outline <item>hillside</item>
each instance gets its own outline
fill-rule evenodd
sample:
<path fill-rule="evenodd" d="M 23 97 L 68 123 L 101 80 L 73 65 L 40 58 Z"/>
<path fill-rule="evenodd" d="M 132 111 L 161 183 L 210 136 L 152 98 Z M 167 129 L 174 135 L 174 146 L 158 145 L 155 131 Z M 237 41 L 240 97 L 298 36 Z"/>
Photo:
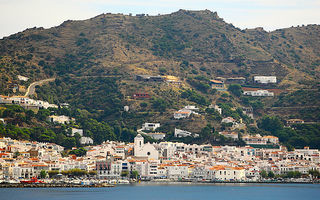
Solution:
<path fill-rule="evenodd" d="M 68 102 L 74 115 L 81 118 L 85 116 L 101 122 L 106 122 L 113 127 L 136 129 L 144 122 L 161 122 L 165 128 L 161 131 L 172 132 L 176 127 L 199 133 L 208 123 L 217 129 L 221 129 L 220 119 L 229 115 L 245 120 L 247 124 L 254 123 L 235 109 L 245 106 L 253 106 L 257 120 L 266 114 L 277 115 L 283 119 L 294 118 L 302 118 L 310 122 L 320 121 L 318 102 L 320 70 L 320 25 L 311 25 L 287 28 L 266 33 L 262 28 L 241 30 L 226 22 L 215 13 L 207 10 L 199 11 L 180 10 L 171 14 L 155 16 L 132 16 L 117 14 L 103 14 L 87 20 L 77 21 L 66 21 L 58 26 L 47 29 L 39 28 L 32 28 L 0 40 L 0 94 L 11 95 L 23 94 L 22 90 L 14 93 L 12 89 L 12 84 L 27 86 L 34 81 L 55 77 L 55 81 L 41 87 L 36 87 L 36 97 L 56 104 Z M 253 86 L 251 80 L 254 75 L 277 75 L 278 84 L 269 86 L 283 93 L 272 98 L 258 98 L 239 96 L 225 92 L 217 92 L 208 85 L 209 80 L 218 77 L 245 77 L 247 81 L 246 86 Z M 181 86 L 163 83 L 147 83 L 135 80 L 139 74 L 176 76 L 182 82 Z M 197 105 L 200 109 L 200 115 L 186 120 L 172 121 L 173 112 L 189 104 Z M 221 116 L 206 111 L 209 104 L 218 104 L 224 107 L 225 113 Z M 149 93 L 150 99 L 138 100 L 130 98 L 135 93 Z M 17 74 L 30 78 L 27 82 L 17 80 Z M 130 112 L 122 112 L 125 105 L 130 107 Z M 308 96 L 308 100 L 304 100 L 303 96 Z"/>

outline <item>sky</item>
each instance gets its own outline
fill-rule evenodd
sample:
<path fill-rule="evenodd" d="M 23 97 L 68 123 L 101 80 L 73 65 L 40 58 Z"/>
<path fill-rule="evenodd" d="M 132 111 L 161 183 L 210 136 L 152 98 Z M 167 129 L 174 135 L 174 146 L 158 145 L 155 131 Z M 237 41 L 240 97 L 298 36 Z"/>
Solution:
<path fill-rule="evenodd" d="M 63 21 L 70 20 L 79 20 L 88 19 L 103 13 L 111 13 L 136 14 L 143 13 L 151 15 L 168 14 L 182 9 L 191 10 L 202 10 L 207 9 L 219 13 L 217 14 L 227 22 L 242 29 L 249 28 L 262 27 L 269 32 L 276 29 L 300 25 L 315 24 L 320 24 L 320 0 L 0 0 L 0 38 L 5 37 L 32 27 L 41 27 L 48 28 L 60 25 Z"/>

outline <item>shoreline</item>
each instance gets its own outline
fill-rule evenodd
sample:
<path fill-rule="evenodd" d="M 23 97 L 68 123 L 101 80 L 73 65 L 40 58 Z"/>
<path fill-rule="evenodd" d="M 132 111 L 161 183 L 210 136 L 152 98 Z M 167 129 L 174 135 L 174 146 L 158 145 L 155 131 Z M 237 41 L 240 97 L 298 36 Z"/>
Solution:
<path fill-rule="evenodd" d="M 126 185 L 136 185 L 151 184 L 149 185 L 156 184 L 154 185 L 160 184 L 158 185 L 165 184 L 173 184 L 171 185 L 177 184 L 204 185 L 208 185 L 213 184 L 211 185 L 232 184 L 285 184 L 320 184 L 320 182 L 294 182 L 288 181 L 284 182 L 276 181 L 278 182 L 264 181 L 230 181 L 201 181 L 197 182 L 187 181 L 142 181 L 140 182 L 132 182 L 128 184 L 98 184 L 86 185 L 67 183 L 60 183 L 56 184 L 48 183 L 34 183 L 30 184 L 20 183 L 2 183 L 0 184 L 0 188 L 106 188 L 113 187 L 121 185 L 125 186 Z"/>

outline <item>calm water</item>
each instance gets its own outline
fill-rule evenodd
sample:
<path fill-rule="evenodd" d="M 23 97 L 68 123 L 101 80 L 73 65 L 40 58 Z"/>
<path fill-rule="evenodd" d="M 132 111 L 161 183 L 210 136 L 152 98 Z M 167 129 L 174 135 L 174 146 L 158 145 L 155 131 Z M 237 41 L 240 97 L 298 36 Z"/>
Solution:
<path fill-rule="evenodd" d="M 320 199 L 320 185 L 294 184 L 217 184 L 213 185 L 205 184 L 199 184 L 195 185 L 191 184 L 137 184 L 135 185 L 119 186 L 112 188 L 28 188 L 0 188 L 0 200 L 34 200 L 38 199 L 49 200 L 78 200 L 87 199 L 96 200 L 105 199 L 120 200 L 124 199 L 137 200 L 145 199 L 152 200 L 196 200 L 209 199 L 226 200 L 230 199 L 235 200 L 239 199 L 248 200 L 262 200 L 266 199 L 279 200 L 292 200 L 296 199 L 307 200 L 313 200 Z"/>

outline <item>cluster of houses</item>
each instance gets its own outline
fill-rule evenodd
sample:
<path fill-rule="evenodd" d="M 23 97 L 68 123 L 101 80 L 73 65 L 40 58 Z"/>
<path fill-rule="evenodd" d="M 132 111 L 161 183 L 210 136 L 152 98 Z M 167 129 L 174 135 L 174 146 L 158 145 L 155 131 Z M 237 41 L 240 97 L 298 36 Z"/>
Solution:
<path fill-rule="evenodd" d="M 73 122 L 75 122 L 75 118 L 70 117 L 68 116 L 62 115 L 58 116 L 54 115 L 52 115 L 48 117 L 48 121 L 52 123 L 61 124 L 65 124 L 65 125 L 69 124 Z M 74 136 L 76 133 L 80 135 L 80 144 L 84 145 L 88 145 L 93 144 L 93 139 L 89 137 L 84 136 L 83 131 L 83 129 L 72 128 L 71 131 L 71 135 L 69 136 Z"/>
<path fill-rule="evenodd" d="M 279 145 L 279 141 L 278 137 L 272 136 L 270 135 L 262 136 L 259 134 L 254 134 L 256 135 L 250 134 L 244 134 L 246 135 L 242 135 L 241 138 L 246 144 L 247 145 L 251 146 L 252 145 L 256 146 L 273 145 Z M 240 140 L 239 133 L 238 133 L 234 131 L 221 131 L 223 132 L 219 132 L 219 134 L 224 136 L 224 137 L 233 139 L 234 140 Z"/>
<path fill-rule="evenodd" d="M 66 157 L 60 156 L 64 148 L 55 144 L 13 140 L 9 138 L 0 138 L 0 179 L 18 179 L 22 178 L 26 179 L 39 175 L 41 171 L 57 170 L 61 172 L 67 170 L 77 168 L 88 171 L 96 170 L 98 179 L 118 179 L 122 178 L 123 172 L 129 173 L 136 171 L 141 179 L 198 180 L 221 181 L 256 181 L 260 179 L 260 173 L 263 169 L 268 172 L 271 171 L 277 174 L 284 174 L 290 171 L 298 171 L 306 175 L 310 169 L 320 170 L 320 154 L 319 150 L 306 148 L 288 152 L 285 147 L 280 147 L 273 149 L 254 148 L 249 146 L 242 147 L 230 146 L 220 146 L 188 144 L 173 142 L 145 143 L 142 136 L 139 133 L 134 139 L 134 143 L 127 143 L 112 141 L 108 141 L 96 146 L 86 146 L 87 152 L 84 157 L 77 157 L 73 155 Z M 277 141 L 272 138 L 265 138 L 272 143 Z"/>
<path fill-rule="evenodd" d="M 246 83 L 246 79 L 243 77 L 225 78 L 221 77 L 217 77 L 216 79 L 210 81 L 211 88 L 215 89 L 219 91 L 226 91 L 227 89 L 226 84 L 238 84 L 243 85 Z M 250 88 L 250 90 L 245 90 L 244 89 L 243 94 L 247 96 L 267 97 L 273 97 L 275 93 L 267 90 L 256 88 Z M 253 83 L 256 84 L 266 85 L 269 84 L 276 84 L 277 80 L 276 76 L 253 76 Z"/>
<path fill-rule="evenodd" d="M 48 108 L 58 108 L 58 106 L 54 104 L 51 104 L 45 101 L 37 100 L 32 99 L 24 96 L 10 96 L 12 97 L 0 95 L 0 104 L 14 104 L 19 105 L 24 108 L 26 109 L 37 110 L 43 108 L 47 109 Z"/>

